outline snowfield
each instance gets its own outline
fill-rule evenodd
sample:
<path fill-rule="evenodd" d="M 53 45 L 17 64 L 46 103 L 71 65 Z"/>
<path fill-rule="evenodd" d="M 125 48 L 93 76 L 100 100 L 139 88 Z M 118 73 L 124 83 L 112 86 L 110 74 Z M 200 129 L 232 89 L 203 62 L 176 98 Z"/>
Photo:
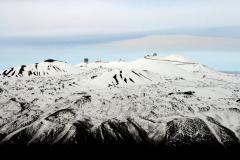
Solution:
<path fill-rule="evenodd" d="M 226 149 L 239 145 L 240 133 L 240 76 L 218 72 L 206 66 L 179 56 L 171 56 L 163 58 L 150 56 L 131 62 L 124 62 L 94 63 L 73 65 L 58 61 L 50 60 L 32 65 L 24 65 L 8 69 L 2 72 L 0 76 L 0 145 L 27 145 L 42 144 L 53 145 L 58 144 L 71 145 L 102 144 L 106 145 L 117 144 L 132 144 L 176 147 L 198 145 L 208 145 Z"/>

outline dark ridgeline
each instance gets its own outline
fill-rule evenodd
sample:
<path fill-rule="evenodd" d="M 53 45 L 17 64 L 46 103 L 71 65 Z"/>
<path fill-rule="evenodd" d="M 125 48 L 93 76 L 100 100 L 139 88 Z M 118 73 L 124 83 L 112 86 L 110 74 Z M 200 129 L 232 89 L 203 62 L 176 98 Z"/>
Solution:
<path fill-rule="evenodd" d="M 52 59 L 48 59 L 43 62 L 51 62 L 49 63 L 53 62 L 56 62 L 57 60 Z"/>
<path fill-rule="evenodd" d="M 60 150 L 81 152 L 82 151 L 91 151 L 91 153 L 98 151 L 104 152 L 106 154 L 112 150 L 115 151 L 120 151 L 133 153 L 144 152 L 142 153 L 155 152 L 159 153 L 164 152 L 168 153 L 175 152 L 190 153 L 197 152 L 203 153 L 210 152 L 214 153 L 217 152 L 231 152 L 239 149 L 239 141 L 235 134 L 230 130 L 224 127 L 218 122 L 214 118 L 207 117 L 208 123 L 217 128 L 214 134 L 204 121 L 198 118 L 177 118 L 170 121 L 166 124 L 166 132 L 164 136 L 157 140 L 158 132 L 155 133 L 154 138 L 150 138 L 145 130 L 133 119 L 129 118 L 125 121 L 123 121 L 116 119 L 110 119 L 94 127 L 90 119 L 77 120 L 65 134 L 65 135 L 60 136 L 60 134 L 65 128 L 64 122 L 55 127 L 46 129 L 43 133 L 38 133 L 39 130 L 43 129 L 43 123 L 35 124 L 38 128 L 31 126 L 27 127 L 11 137 L 12 138 L 3 141 L 0 148 L 8 149 L 12 149 L 36 150 L 34 149 L 45 150 L 45 149 L 52 150 L 56 149 L 56 151 Z M 68 114 L 69 117 L 75 115 L 74 111 L 70 109 L 58 111 L 45 119 L 45 120 L 51 123 L 61 122 L 58 118 L 64 114 Z M 86 103 L 92 99 L 87 98 L 85 102 L 82 100 L 78 103 Z M 8 135 L 1 134 L 1 139 L 4 139 Z M 218 134 L 221 140 L 220 143 L 215 134 Z M 40 135 L 33 140 L 33 138 L 36 134 L 40 134 Z"/>

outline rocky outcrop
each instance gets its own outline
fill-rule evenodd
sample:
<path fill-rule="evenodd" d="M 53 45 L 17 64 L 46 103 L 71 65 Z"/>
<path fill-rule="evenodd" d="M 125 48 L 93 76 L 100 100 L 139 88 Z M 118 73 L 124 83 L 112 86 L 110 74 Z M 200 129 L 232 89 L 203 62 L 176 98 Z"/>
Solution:
<path fill-rule="evenodd" d="M 201 146 L 199 145 L 206 146 L 221 146 L 221 145 L 208 127 L 204 121 L 198 118 L 177 118 L 167 123 L 167 129 L 165 138 L 164 143 L 164 145 L 171 147 L 184 147 Z"/>
<path fill-rule="evenodd" d="M 211 117 L 207 117 L 207 120 L 212 123 L 208 124 L 214 129 L 214 131 L 220 142 L 224 147 L 229 148 L 236 146 L 240 145 L 239 144 L 239 140 L 235 134 L 235 133 L 218 122 L 218 121 Z"/>
<path fill-rule="evenodd" d="M 1 73 L 0 74 L 1 75 L 4 77 L 44 77 L 49 76 L 62 75 L 77 74 L 78 72 L 78 68 L 65 62 L 58 61 L 53 59 L 48 59 L 43 62 L 27 65 L 23 65 L 15 67 L 10 68 L 5 70 Z"/>
<path fill-rule="evenodd" d="M 197 147 L 210 147 L 222 149 L 226 148 L 237 147 L 239 146 L 239 140 L 232 131 L 223 126 L 213 118 L 207 116 L 207 123 L 199 118 L 182 117 L 171 120 L 166 123 L 165 128 L 157 128 L 156 134 L 161 133 L 157 130 L 161 130 L 165 131 L 163 139 L 159 141 L 150 137 L 147 131 L 142 128 L 134 119 L 129 118 L 124 121 L 117 119 L 109 119 L 96 126 L 90 118 L 84 118 L 80 120 L 74 121 L 74 115 L 71 110 L 63 110 L 56 112 L 45 119 L 4 138 L 1 145 L 13 145 L 30 146 L 34 145 L 63 146 L 81 146 L 79 147 L 95 145 L 108 146 L 127 146 L 131 145 L 140 146 L 151 146 L 171 148 L 175 148 L 190 147 L 188 148 Z M 58 117 L 72 117 L 72 120 L 65 121 L 64 119 Z"/>
<path fill-rule="evenodd" d="M 96 138 L 98 142 L 98 143 L 106 145 L 129 144 L 132 145 L 145 145 L 149 144 L 150 140 L 148 138 L 147 134 L 144 129 L 139 126 L 135 121 L 131 119 L 127 119 L 127 121 L 126 122 L 122 122 L 116 119 L 111 119 L 113 120 L 109 120 L 103 123 L 95 130 Z"/>

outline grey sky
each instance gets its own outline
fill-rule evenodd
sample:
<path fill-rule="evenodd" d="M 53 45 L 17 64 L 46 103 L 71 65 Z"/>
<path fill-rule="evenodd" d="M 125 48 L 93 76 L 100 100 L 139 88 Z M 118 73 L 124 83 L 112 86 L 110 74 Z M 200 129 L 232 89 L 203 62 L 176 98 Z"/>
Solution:
<path fill-rule="evenodd" d="M 121 1 L 111 0 L 87 0 L 42 0 L 38 1 L 34 0 L 0 0 L 0 37 L 17 36 L 41 36 L 58 35 L 81 34 L 114 33 L 147 31 L 167 29 L 190 28 L 209 28 L 223 26 L 240 26 L 240 22 L 238 17 L 240 17 L 240 12 L 239 10 L 240 2 L 236 0 L 210 0 L 194 1 L 194 2 L 187 0 L 174 0 L 169 2 L 165 2 L 161 0 L 142 0 L 138 1 L 134 0 L 125 0 Z"/>
<path fill-rule="evenodd" d="M 81 57 L 92 55 L 92 59 L 99 57 L 104 57 L 107 52 L 106 60 L 110 58 L 111 53 L 114 54 L 113 58 L 117 58 L 124 57 L 128 59 L 136 58 L 150 52 L 159 52 L 163 54 L 167 53 L 169 54 L 178 52 L 197 59 L 204 63 L 203 54 L 213 58 L 209 53 L 219 53 L 220 57 L 228 57 L 228 58 L 219 58 L 217 61 L 211 61 L 205 60 L 207 64 L 221 70 L 239 70 L 240 66 L 240 23 L 239 19 L 240 15 L 240 0 L 203 0 L 199 1 L 185 0 L 172 0 L 170 1 L 160 0 L 79 0 L 0 0 L 0 69 L 3 68 L 23 63 L 33 63 L 46 57 L 54 57 L 62 59 L 66 58 L 75 64 L 76 61 L 66 57 Z M 233 56 L 229 59 L 229 54 Z M 132 47 L 128 46 L 132 43 Z"/>

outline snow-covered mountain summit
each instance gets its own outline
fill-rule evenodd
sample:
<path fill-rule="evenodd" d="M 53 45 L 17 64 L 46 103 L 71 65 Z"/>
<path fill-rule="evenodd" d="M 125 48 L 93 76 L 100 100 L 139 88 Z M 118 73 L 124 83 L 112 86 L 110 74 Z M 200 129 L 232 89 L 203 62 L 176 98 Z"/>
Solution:
<path fill-rule="evenodd" d="M 57 75 L 72 74 L 76 74 L 78 73 L 78 69 L 72 65 L 68 64 L 65 62 L 63 62 L 51 59 L 48 59 L 43 62 L 37 63 L 30 65 L 23 65 L 15 67 L 5 70 L 1 73 L 2 76 L 11 77 L 25 77 L 44 76 L 52 76 Z"/>
<path fill-rule="evenodd" d="M 4 70 L 0 75 L 7 77 L 24 77 L 45 76 L 65 75 L 74 74 L 78 74 L 81 69 L 91 69 L 100 67 L 113 69 L 134 70 L 142 70 L 153 72 L 158 74 L 162 76 L 176 77 L 189 78 L 193 77 L 192 73 L 207 74 L 216 74 L 217 72 L 204 65 L 193 61 L 178 55 L 170 55 L 172 56 L 165 57 L 151 56 L 147 56 L 143 58 L 128 62 L 124 61 L 100 62 L 95 62 L 87 64 L 82 63 L 78 65 L 66 64 L 68 63 L 50 59 L 46 60 L 43 62 L 37 63 L 30 65 L 23 65 Z"/>
<path fill-rule="evenodd" d="M 154 60 L 160 62 L 170 63 L 173 64 L 179 68 L 180 68 L 191 73 L 193 73 L 205 75 L 218 74 L 218 72 L 212 69 L 205 65 L 190 59 L 184 57 L 180 55 L 169 55 L 171 56 L 161 57 L 155 56 L 151 56 L 145 57 L 145 59 Z"/>
<path fill-rule="evenodd" d="M 228 148 L 240 145 L 240 80 L 238 76 L 215 72 L 200 72 L 208 68 L 204 65 L 200 68 L 194 65 L 201 66 L 199 63 L 176 56 L 164 58 L 156 56 L 148 56 L 131 62 L 119 61 L 106 63 L 100 62 L 76 65 L 50 59 L 43 62 L 31 65 L 24 65 L 3 71 L 0 77 L 0 145 L 18 145 L 29 146 L 38 144 L 57 145 L 71 145 L 75 146 L 93 144 L 135 144 L 174 147 L 201 145 L 207 145 Z"/>

